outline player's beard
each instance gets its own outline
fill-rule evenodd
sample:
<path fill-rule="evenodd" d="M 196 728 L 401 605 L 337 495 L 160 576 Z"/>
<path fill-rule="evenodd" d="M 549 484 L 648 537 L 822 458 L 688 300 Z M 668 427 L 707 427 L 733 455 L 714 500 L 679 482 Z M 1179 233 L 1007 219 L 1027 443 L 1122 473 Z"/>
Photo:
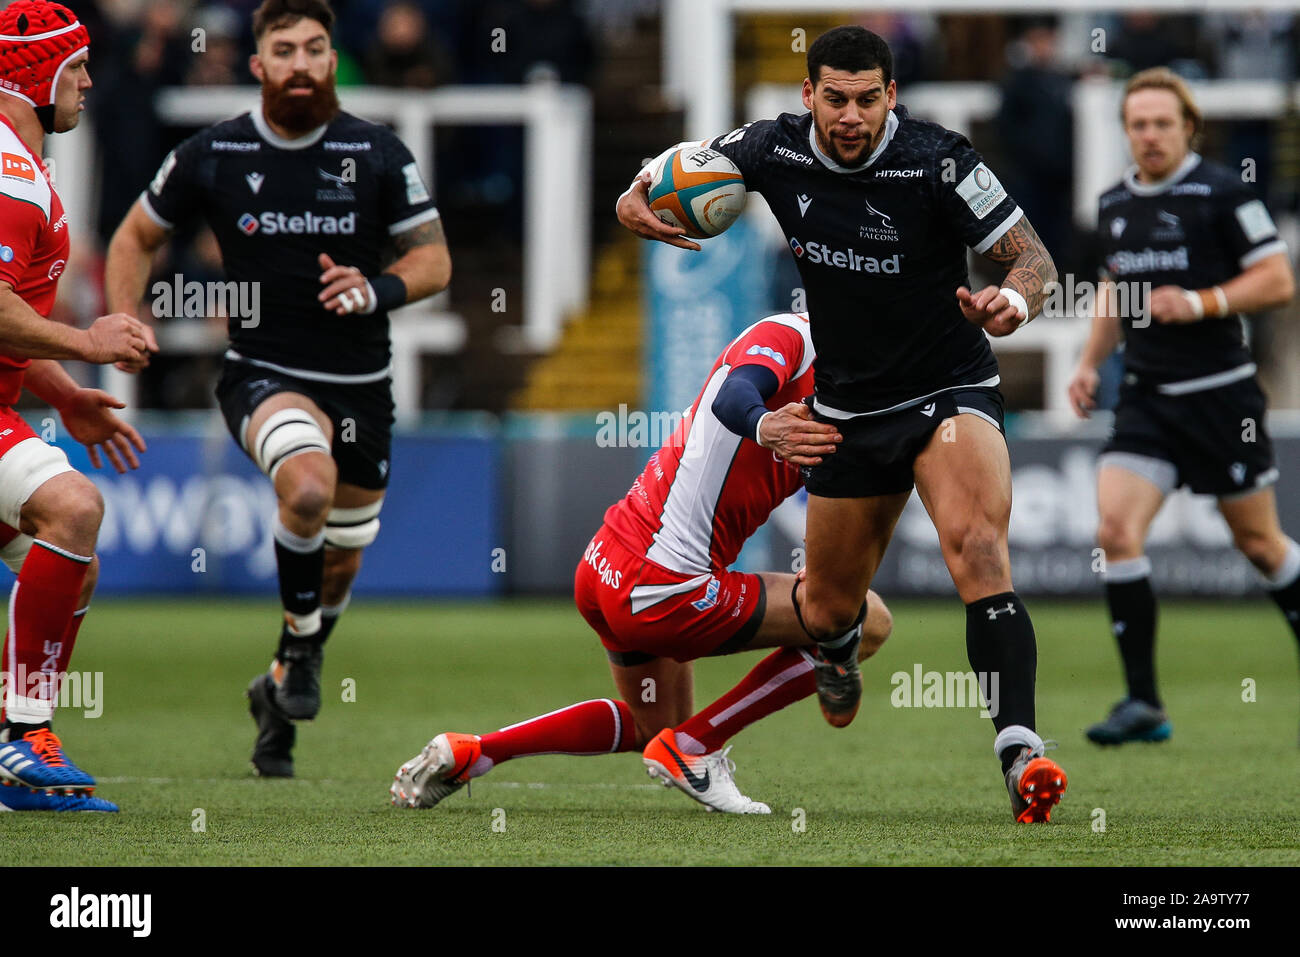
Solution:
<path fill-rule="evenodd" d="M 855 157 L 851 159 L 845 156 L 829 130 L 823 130 L 819 125 L 816 129 L 816 136 L 817 144 L 832 161 L 841 166 L 848 168 L 856 167 L 864 162 L 872 151 L 871 138 L 865 130 L 859 143 L 861 147 Z"/>
<path fill-rule="evenodd" d="M 323 82 L 317 82 L 305 74 L 292 75 L 281 86 L 274 86 L 264 79 L 262 86 L 263 109 L 267 119 L 292 133 L 302 134 L 328 123 L 339 111 L 339 102 L 336 95 L 334 75 L 327 75 Z M 312 83 L 312 93 L 306 97 L 289 93 L 289 85 L 306 81 Z"/>

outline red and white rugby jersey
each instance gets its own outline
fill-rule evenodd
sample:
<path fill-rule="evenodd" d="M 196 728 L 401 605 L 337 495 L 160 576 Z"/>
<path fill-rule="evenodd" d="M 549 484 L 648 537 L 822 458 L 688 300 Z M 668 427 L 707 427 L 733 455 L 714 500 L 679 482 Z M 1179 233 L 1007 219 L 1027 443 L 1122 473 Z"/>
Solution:
<path fill-rule="evenodd" d="M 806 315 L 784 314 L 764 318 L 741 333 L 715 361 L 705 386 L 672 436 L 651 458 L 625 498 L 607 509 L 604 522 L 627 547 L 642 552 L 650 562 L 677 573 L 700 574 L 725 568 L 734 561 L 746 540 L 766 521 L 772 511 L 802 485 L 801 472 L 752 440 L 732 433 L 716 417 L 710 408 L 729 371 L 741 365 L 760 365 L 772 370 L 781 385 L 765 405 L 773 411 L 813 393 L 813 347 Z"/>
<path fill-rule="evenodd" d="M 7 119 L 0 114 L 0 281 L 8 283 L 23 300 L 42 316 L 48 316 L 53 308 L 58 280 L 67 262 L 69 245 L 66 217 L 60 199 L 48 179 L 42 163 L 29 150 Z M 20 396 L 24 371 L 30 364 L 30 359 L 8 356 L 0 343 L 0 405 L 12 405 Z"/>

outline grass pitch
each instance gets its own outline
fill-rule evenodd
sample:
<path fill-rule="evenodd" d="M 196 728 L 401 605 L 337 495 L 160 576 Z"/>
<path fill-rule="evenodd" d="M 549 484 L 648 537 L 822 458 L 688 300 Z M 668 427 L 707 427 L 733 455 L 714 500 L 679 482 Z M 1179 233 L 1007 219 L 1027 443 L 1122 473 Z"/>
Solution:
<path fill-rule="evenodd" d="M 567 600 L 496 603 L 354 603 L 327 648 L 323 714 L 299 730 L 296 780 L 256 780 L 247 763 L 255 732 L 242 691 L 272 652 L 277 612 L 273 602 L 97 601 L 83 631 L 72 668 L 104 673 L 103 715 L 92 719 L 69 707 L 56 720 L 70 756 L 100 778 L 99 794 L 121 804 L 121 815 L 0 814 L 0 865 L 256 865 L 519 864 L 1300 865 L 1297 643 L 1270 602 L 1162 605 L 1158 654 L 1163 693 L 1175 728 L 1171 742 L 1102 751 L 1081 735 L 1121 694 L 1119 664 L 1102 604 L 1029 603 L 1039 638 L 1038 725 L 1071 780 L 1050 826 L 1014 826 L 992 748 L 992 726 L 972 708 L 894 708 L 891 674 L 966 670 L 963 607 L 953 601 L 893 603 L 895 634 L 867 668 L 863 708 L 850 729 L 826 727 L 812 700 L 799 703 L 749 729 L 734 741 L 741 790 L 772 805 L 771 817 L 710 815 L 683 794 L 648 783 L 637 754 L 588 758 L 549 756 L 507 762 L 431 811 L 404 811 L 389 807 L 387 789 L 395 769 L 440 730 L 485 731 L 613 690 L 600 646 Z M 756 658 L 753 654 L 697 664 L 697 706 L 727 689 Z"/>

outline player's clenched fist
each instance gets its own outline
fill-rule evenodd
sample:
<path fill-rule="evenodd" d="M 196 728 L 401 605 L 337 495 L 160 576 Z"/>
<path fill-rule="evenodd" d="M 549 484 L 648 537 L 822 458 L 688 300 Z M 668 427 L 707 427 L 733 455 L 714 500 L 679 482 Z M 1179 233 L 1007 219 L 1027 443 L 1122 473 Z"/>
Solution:
<path fill-rule="evenodd" d="M 1070 405 L 1080 418 L 1089 418 L 1091 410 L 1096 408 L 1096 396 L 1100 380 L 1100 376 L 1096 368 L 1085 364 L 1078 367 L 1068 386 L 1068 393 Z"/>
<path fill-rule="evenodd" d="M 619 222 L 638 236 L 686 249 L 698 251 L 701 247 L 697 243 L 685 238 L 685 229 L 671 226 L 659 219 L 650 209 L 648 198 L 648 184 L 639 176 L 617 202 L 616 211 Z"/>
<path fill-rule="evenodd" d="M 967 320 L 982 327 L 987 334 L 996 337 L 1006 336 L 1015 331 L 1025 321 L 1025 317 L 1016 305 L 1011 303 L 998 287 L 990 285 L 973 294 L 964 286 L 957 288 L 956 296 L 959 307 Z"/>
<path fill-rule="evenodd" d="M 337 265 L 328 254 L 320 253 L 317 261 L 322 271 L 320 281 L 325 287 L 317 296 L 325 308 L 340 316 L 350 314 L 369 315 L 376 311 L 377 301 L 373 286 L 358 267 Z"/>
<path fill-rule="evenodd" d="M 148 353 L 158 351 L 158 347 L 151 329 L 140 321 L 124 313 L 113 313 L 96 319 L 86 332 L 84 349 L 81 358 L 85 361 L 98 364 L 119 363 L 142 366 L 148 363 Z"/>
<path fill-rule="evenodd" d="M 832 454 L 843 436 L 833 424 L 815 421 L 811 410 L 804 403 L 791 403 L 764 416 L 760 421 L 758 431 L 759 444 L 774 451 L 778 457 L 796 466 L 817 465 L 822 461 L 820 456 Z"/>

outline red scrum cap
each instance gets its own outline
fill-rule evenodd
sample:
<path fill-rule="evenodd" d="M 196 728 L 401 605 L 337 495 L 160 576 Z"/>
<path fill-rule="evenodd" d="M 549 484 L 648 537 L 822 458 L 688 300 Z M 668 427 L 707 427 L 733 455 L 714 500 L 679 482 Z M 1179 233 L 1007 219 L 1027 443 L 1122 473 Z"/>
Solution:
<path fill-rule="evenodd" d="M 48 132 L 52 132 L 53 106 L 58 77 L 66 64 L 73 56 L 89 49 L 88 31 L 67 7 L 49 0 L 17 0 L 0 12 L 0 92 L 20 98 L 34 107 Z"/>

